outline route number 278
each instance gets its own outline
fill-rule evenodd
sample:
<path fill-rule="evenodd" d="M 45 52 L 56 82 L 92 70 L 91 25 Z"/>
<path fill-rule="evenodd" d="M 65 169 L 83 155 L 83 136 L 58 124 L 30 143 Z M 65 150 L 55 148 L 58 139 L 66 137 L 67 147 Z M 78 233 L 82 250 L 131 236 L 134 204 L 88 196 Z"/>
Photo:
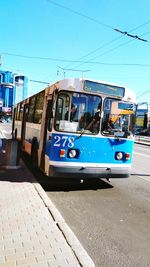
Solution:
<path fill-rule="evenodd" d="M 64 147 L 69 146 L 67 147 L 72 148 L 74 145 L 74 139 L 73 137 L 63 136 L 56 135 L 55 134 L 54 139 L 55 140 L 53 146 L 58 147 Z"/>

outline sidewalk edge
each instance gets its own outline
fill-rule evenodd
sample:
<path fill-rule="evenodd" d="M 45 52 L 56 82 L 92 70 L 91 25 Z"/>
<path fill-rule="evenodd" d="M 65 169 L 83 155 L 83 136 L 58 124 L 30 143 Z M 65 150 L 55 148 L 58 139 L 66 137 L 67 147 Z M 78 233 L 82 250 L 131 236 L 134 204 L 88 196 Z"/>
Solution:
<path fill-rule="evenodd" d="M 43 201 L 45 205 L 45 206 L 49 211 L 53 217 L 60 230 L 64 236 L 64 237 L 66 240 L 66 241 L 71 248 L 79 262 L 82 267 L 95 267 L 95 265 L 93 261 L 81 244 L 73 232 L 67 224 L 62 216 L 51 200 L 50 200 L 45 192 L 42 187 L 32 175 L 32 182 L 37 192 Z"/>

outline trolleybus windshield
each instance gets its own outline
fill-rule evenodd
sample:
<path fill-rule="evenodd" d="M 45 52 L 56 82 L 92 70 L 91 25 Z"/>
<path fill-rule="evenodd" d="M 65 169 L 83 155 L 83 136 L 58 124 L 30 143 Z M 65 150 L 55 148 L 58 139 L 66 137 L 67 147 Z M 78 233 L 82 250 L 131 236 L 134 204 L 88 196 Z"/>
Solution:
<path fill-rule="evenodd" d="M 99 132 L 100 120 L 100 116 L 95 117 L 95 115 L 100 107 L 101 109 L 101 104 L 102 100 L 100 96 L 93 95 L 80 93 L 75 93 L 63 91 L 63 92 L 59 93 L 56 110 L 55 123 L 55 129 L 59 131 L 70 132 L 80 132 L 84 131 L 84 133 L 87 133 L 96 134 Z M 94 121 L 96 125 L 96 121 L 97 123 L 96 127 L 94 124 Z"/>
<path fill-rule="evenodd" d="M 135 115 L 136 105 L 132 103 L 125 102 L 110 98 L 106 98 L 104 102 L 104 113 L 102 123 L 102 133 L 108 135 L 120 135 L 118 136 L 126 137 L 132 135 L 134 131 L 134 125 Z"/>

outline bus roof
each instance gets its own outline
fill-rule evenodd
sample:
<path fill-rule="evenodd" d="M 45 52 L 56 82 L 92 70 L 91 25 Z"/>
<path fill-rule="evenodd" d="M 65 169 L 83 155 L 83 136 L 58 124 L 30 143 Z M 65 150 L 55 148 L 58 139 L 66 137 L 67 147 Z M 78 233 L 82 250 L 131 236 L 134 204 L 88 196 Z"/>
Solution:
<path fill-rule="evenodd" d="M 79 92 L 83 91 L 84 84 L 86 81 L 104 85 L 116 88 L 124 89 L 124 94 L 122 97 L 118 95 L 116 95 L 116 97 L 117 97 L 125 101 L 128 101 L 136 103 L 136 96 L 134 92 L 130 89 L 126 87 L 121 86 L 117 84 L 112 83 L 101 80 L 97 80 L 86 78 L 66 78 L 56 82 L 53 84 L 51 84 L 42 90 L 32 95 L 21 101 L 20 102 L 27 100 L 43 91 L 46 90 L 48 91 L 51 86 L 53 86 L 58 89 L 70 90 L 75 92 Z M 105 94 L 103 89 L 103 93 L 102 92 L 100 93 L 104 94 L 106 97 L 107 95 L 111 97 L 115 96 L 115 94 L 111 95 L 107 94 L 107 93 Z M 85 92 L 99 93 L 98 92 L 98 90 L 92 91 L 85 90 Z"/>
<path fill-rule="evenodd" d="M 81 91 L 83 88 L 83 84 L 85 81 L 89 81 L 102 84 L 108 85 L 120 88 L 124 88 L 125 89 L 125 93 L 123 98 L 122 99 L 122 100 L 127 101 L 136 102 L 136 94 L 131 89 L 127 88 L 127 87 L 112 83 L 101 80 L 97 80 L 86 78 L 66 78 L 57 82 L 59 84 L 60 88 L 65 88 L 69 90 Z"/>

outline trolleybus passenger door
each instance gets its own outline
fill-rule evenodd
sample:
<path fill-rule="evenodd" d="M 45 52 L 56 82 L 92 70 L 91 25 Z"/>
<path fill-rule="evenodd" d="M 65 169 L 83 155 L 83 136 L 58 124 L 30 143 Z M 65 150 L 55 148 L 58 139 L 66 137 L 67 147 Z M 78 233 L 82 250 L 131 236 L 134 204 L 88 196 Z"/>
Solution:
<path fill-rule="evenodd" d="M 53 100 L 51 95 L 51 99 L 48 99 L 46 110 L 46 114 L 45 118 L 44 129 L 42 139 L 41 141 L 43 142 L 42 147 L 41 156 L 40 163 L 40 167 L 44 172 L 45 170 L 45 152 L 46 148 L 47 136 L 48 134 L 47 133 L 51 128 L 51 124 L 53 116 L 52 112 L 53 104 Z"/>
<path fill-rule="evenodd" d="M 25 147 L 25 139 L 26 127 L 26 123 L 27 117 L 29 106 L 30 105 L 26 104 L 24 105 L 23 114 L 22 122 L 21 135 L 21 148 L 24 149 Z"/>
<path fill-rule="evenodd" d="M 12 138 L 15 138 L 16 140 L 17 136 L 15 134 L 15 122 L 17 110 L 16 109 L 18 108 L 15 107 L 13 111 L 13 115 L 12 126 Z"/>

